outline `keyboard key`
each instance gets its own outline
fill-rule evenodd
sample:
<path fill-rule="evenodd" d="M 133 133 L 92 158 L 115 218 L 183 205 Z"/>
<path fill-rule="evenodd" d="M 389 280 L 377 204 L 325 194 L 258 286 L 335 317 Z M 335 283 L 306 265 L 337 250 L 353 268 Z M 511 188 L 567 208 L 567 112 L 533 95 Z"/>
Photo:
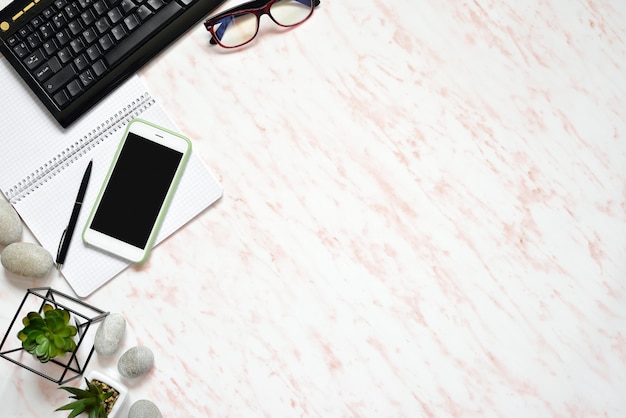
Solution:
<path fill-rule="evenodd" d="M 52 57 L 47 63 L 50 67 L 54 74 L 58 72 L 63 68 L 58 58 L 56 57 Z"/>
<path fill-rule="evenodd" d="M 139 21 L 135 15 L 130 15 L 124 19 L 124 23 L 129 32 L 131 32 L 136 28 L 138 27 L 140 22 Z"/>
<path fill-rule="evenodd" d="M 52 17 L 52 22 L 55 26 L 57 29 L 62 28 L 67 25 L 67 20 L 65 16 L 62 12 L 58 12 L 60 13 L 55 14 L 53 18 Z"/>
<path fill-rule="evenodd" d="M 45 40 L 53 36 L 55 32 L 52 26 L 49 22 L 47 22 L 42 25 L 41 25 L 39 29 L 41 36 L 42 39 Z"/>
<path fill-rule="evenodd" d="M 45 90 L 51 95 L 67 85 L 71 80 L 77 76 L 77 73 L 71 65 L 68 65 L 45 82 L 44 85 Z"/>
<path fill-rule="evenodd" d="M 65 30 L 59 31 L 56 35 L 56 39 L 57 43 L 59 46 L 63 46 L 67 44 L 70 40 L 70 37 L 66 29 Z"/>
<path fill-rule="evenodd" d="M 27 68 L 31 70 L 37 67 L 43 63 L 45 58 L 44 52 L 40 49 L 38 49 L 26 57 L 23 61 Z"/>
<path fill-rule="evenodd" d="M 42 11 L 42 16 L 46 19 L 51 19 L 54 14 L 54 9 L 51 7 L 47 7 L 49 8 L 44 9 L 43 13 Z"/>
<path fill-rule="evenodd" d="M 77 38 L 70 41 L 70 45 L 71 51 L 72 49 L 74 53 L 78 53 L 84 50 L 85 46 L 83 41 L 81 38 Z"/>
<path fill-rule="evenodd" d="M 29 53 L 30 51 L 26 43 L 24 42 L 19 42 L 13 49 L 13 50 L 15 54 L 18 58 L 22 58 L 26 57 Z"/>
<path fill-rule="evenodd" d="M 67 0 L 55 0 L 54 3 L 57 9 L 61 10 L 62 9 L 68 4 Z"/>
<path fill-rule="evenodd" d="M 36 29 L 40 27 L 44 22 L 43 18 L 41 16 L 37 16 L 33 18 L 30 23 L 31 23 L 32 27 L 33 27 Z"/>
<path fill-rule="evenodd" d="M 59 58 L 60 62 L 64 64 L 68 62 L 72 59 L 73 55 L 70 51 L 68 47 L 62 49 L 58 52 L 57 57 Z"/>
<path fill-rule="evenodd" d="M 133 1 L 129 0 L 122 0 L 120 3 L 120 8 L 121 8 L 124 15 L 127 15 L 134 10 L 137 6 Z"/>
<path fill-rule="evenodd" d="M 115 24 L 121 20 L 122 20 L 123 16 L 119 8 L 116 7 L 110 11 L 109 11 L 107 15 L 110 20 L 113 24 Z"/>
<path fill-rule="evenodd" d="M 106 17 L 102 17 L 96 22 L 95 26 L 100 34 L 102 34 L 108 32 L 110 28 L 110 25 Z"/>
<path fill-rule="evenodd" d="M 67 85 L 67 89 L 70 96 L 70 97 L 74 97 L 80 94 L 83 90 L 81 85 L 78 80 L 73 80 Z"/>
<path fill-rule="evenodd" d="M 116 41 L 119 41 L 124 38 L 127 34 L 127 33 L 124 28 L 121 24 L 114 26 L 111 31 L 111 35 L 115 38 Z"/>
<path fill-rule="evenodd" d="M 144 21 L 148 19 L 153 14 L 152 10 L 147 7 L 146 5 L 143 5 L 138 8 L 137 13 L 138 16 L 141 21 Z"/>
<path fill-rule="evenodd" d="M 59 71 L 62 67 L 59 61 L 56 57 L 49 60 L 43 65 L 36 70 L 34 74 L 37 79 L 41 82 L 44 81 L 55 73 Z"/>
<path fill-rule="evenodd" d="M 76 5 L 72 3 L 65 7 L 64 11 L 68 20 L 72 20 L 78 17 L 80 13 L 80 11 Z"/>
<path fill-rule="evenodd" d="M 101 38 L 100 37 L 99 42 L 102 51 L 107 51 L 110 49 L 114 46 L 114 43 L 108 33 Z"/>
<path fill-rule="evenodd" d="M 100 61 L 95 62 L 92 67 L 93 73 L 97 76 L 95 77 L 99 77 L 104 74 L 107 70 L 106 64 L 105 64 L 103 60 L 98 60 Z"/>
<path fill-rule="evenodd" d="M 68 28 L 71 33 L 75 36 L 83 31 L 83 26 L 80 21 L 81 20 L 77 19 L 72 21 L 68 24 Z"/>
<path fill-rule="evenodd" d="M 162 0 L 148 0 L 147 2 L 150 7 L 156 11 L 157 11 L 162 8 L 165 4 Z"/>
<path fill-rule="evenodd" d="M 45 52 L 48 56 L 52 56 L 58 52 L 58 48 L 54 40 L 50 39 L 42 44 L 42 46 Z"/>
<path fill-rule="evenodd" d="M 129 54 L 137 47 L 143 43 L 147 39 L 156 32 L 160 30 L 163 25 L 175 17 L 184 10 L 177 2 L 171 2 L 164 7 L 150 19 L 133 32 L 118 45 L 105 55 L 105 60 L 109 67 L 113 66 Z"/>
<path fill-rule="evenodd" d="M 15 34 L 8 38 L 7 42 L 8 46 L 12 48 L 16 46 L 19 42 L 19 37 Z"/>
<path fill-rule="evenodd" d="M 94 3 L 94 7 L 93 7 L 95 11 L 97 16 L 100 16 L 104 14 L 108 11 L 108 7 L 109 7 L 103 0 L 99 0 Z"/>
<path fill-rule="evenodd" d="M 60 92 L 56 93 L 53 97 L 54 102 L 56 103 L 59 108 L 62 108 L 69 104 L 69 98 L 63 89 Z"/>
<path fill-rule="evenodd" d="M 35 48 L 41 45 L 42 41 L 37 33 L 36 32 L 31 34 L 27 37 L 27 41 L 31 49 Z"/>
<path fill-rule="evenodd" d="M 88 67 L 89 63 L 89 62 L 86 55 L 85 54 L 81 54 L 75 58 L 73 62 L 76 67 L 78 71 L 81 71 Z"/>
<path fill-rule="evenodd" d="M 85 71 L 79 75 L 79 79 L 84 87 L 86 87 L 92 84 L 95 80 L 95 78 L 93 74 L 90 70 L 86 70 L 88 71 Z"/>
<path fill-rule="evenodd" d="M 81 13 L 81 19 L 85 27 L 92 25 L 95 20 L 95 17 L 92 11 L 90 9 Z"/>
<path fill-rule="evenodd" d="M 18 30 L 19 35 L 23 38 L 25 38 L 32 33 L 33 30 L 32 29 L 29 24 L 24 26 Z"/>
<path fill-rule="evenodd" d="M 44 81 L 48 78 L 53 75 L 53 73 L 50 67 L 46 64 L 44 64 L 35 71 L 34 74 L 35 78 L 40 82 Z"/>
<path fill-rule="evenodd" d="M 96 32 L 93 28 L 89 28 L 83 32 L 82 35 L 84 40 L 87 45 L 91 44 L 97 40 L 98 36 Z"/>
<path fill-rule="evenodd" d="M 102 53 L 96 44 L 90 46 L 86 49 L 86 53 L 89 58 L 92 62 L 96 61 L 97 59 L 101 57 Z"/>

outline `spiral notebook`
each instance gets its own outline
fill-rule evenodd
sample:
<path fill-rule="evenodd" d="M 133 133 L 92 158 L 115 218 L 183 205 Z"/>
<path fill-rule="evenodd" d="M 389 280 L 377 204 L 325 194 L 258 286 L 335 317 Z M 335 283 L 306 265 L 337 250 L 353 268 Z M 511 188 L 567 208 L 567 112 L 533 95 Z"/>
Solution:
<path fill-rule="evenodd" d="M 79 297 L 86 297 L 128 266 L 129 262 L 116 258 L 84 244 L 80 234 L 111 162 L 127 123 L 136 116 L 175 131 L 179 131 L 161 107 L 154 100 L 138 77 L 134 76 L 67 129 L 60 127 L 4 58 L 0 56 L 0 90 L 4 104 L 0 113 L 0 126 L 2 130 L 0 144 L 0 189 L 42 246 L 55 256 L 60 239 L 67 224 L 83 173 L 89 161 L 93 159 L 93 168 L 86 196 L 62 271 L 63 275 Z M 221 197 L 223 189 L 193 150 L 158 234 L 157 244 L 189 221 Z M 151 257 L 159 256 L 156 250 Z"/>

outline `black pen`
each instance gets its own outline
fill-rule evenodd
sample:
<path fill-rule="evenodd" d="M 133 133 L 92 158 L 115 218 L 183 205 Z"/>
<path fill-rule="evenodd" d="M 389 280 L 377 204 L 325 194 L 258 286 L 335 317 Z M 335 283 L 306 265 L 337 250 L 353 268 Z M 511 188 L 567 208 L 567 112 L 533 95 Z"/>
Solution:
<path fill-rule="evenodd" d="M 56 261 L 57 265 L 57 269 L 61 269 L 66 257 L 71 239 L 77 222 L 78 217 L 87 188 L 91 172 L 93 161 L 91 160 L 88 165 L 82 179 L 67 228 L 63 232 L 59 245 Z"/>

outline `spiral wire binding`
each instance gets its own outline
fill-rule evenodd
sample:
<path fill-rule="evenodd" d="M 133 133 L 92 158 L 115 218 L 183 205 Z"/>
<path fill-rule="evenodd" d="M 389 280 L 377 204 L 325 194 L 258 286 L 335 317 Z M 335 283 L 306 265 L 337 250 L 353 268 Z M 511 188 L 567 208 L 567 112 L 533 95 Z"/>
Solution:
<path fill-rule="evenodd" d="M 73 163 L 93 149 L 102 142 L 119 130 L 124 128 L 133 119 L 145 111 L 155 103 L 154 99 L 146 92 L 114 114 L 78 140 L 20 181 L 6 193 L 6 197 L 12 204 L 16 204 Z"/>

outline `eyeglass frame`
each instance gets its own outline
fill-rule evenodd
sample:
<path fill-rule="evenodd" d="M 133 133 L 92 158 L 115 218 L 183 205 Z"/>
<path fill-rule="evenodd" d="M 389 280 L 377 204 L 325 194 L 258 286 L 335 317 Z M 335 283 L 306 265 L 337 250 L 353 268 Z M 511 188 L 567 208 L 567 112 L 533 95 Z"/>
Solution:
<path fill-rule="evenodd" d="M 290 28 L 295 27 L 303 23 L 311 17 L 314 9 L 320 5 L 320 0 L 308 0 L 314 5 L 311 9 L 311 13 L 302 21 L 292 25 L 285 25 L 277 22 L 270 13 L 270 9 L 273 4 L 280 0 L 252 0 L 229 9 L 207 19 L 204 23 L 205 28 L 210 32 L 211 36 L 210 45 L 218 45 L 224 48 L 236 48 L 241 47 L 249 43 L 256 38 L 260 25 L 260 17 L 267 14 L 273 22 L 282 27 Z M 223 45 L 218 39 L 213 29 L 214 25 L 224 18 L 230 15 L 241 15 L 246 13 L 255 14 L 257 21 L 257 26 L 256 31 L 252 37 L 247 41 L 239 45 L 231 46 Z M 301 3 L 306 0 L 295 0 Z"/>

